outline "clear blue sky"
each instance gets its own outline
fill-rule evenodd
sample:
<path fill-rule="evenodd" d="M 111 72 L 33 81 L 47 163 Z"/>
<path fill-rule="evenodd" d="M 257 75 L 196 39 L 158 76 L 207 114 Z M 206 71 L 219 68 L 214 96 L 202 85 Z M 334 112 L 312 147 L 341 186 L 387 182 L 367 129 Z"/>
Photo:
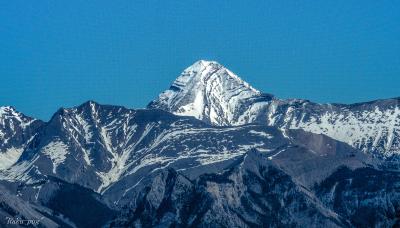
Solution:
<path fill-rule="evenodd" d="M 198 59 L 216 60 L 226 66 L 256 88 L 283 98 L 304 98 L 319 102 L 337 102 L 348 103 L 400 96 L 400 1 L 377 1 L 373 0 L 355 1 L 346 0 L 320 1 L 155 1 L 118 1 L 40 1 L 27 1 L 13 0 L 0 2 L 0 105 L 12 105 L 22 112 L 46 120 L 61 106 L 68 107 L 77 105 L 89 99 L 104 103 L 122 105 L 133 108 L 142 108 L 162 91 L 167 88 L 183 69 Z"/>

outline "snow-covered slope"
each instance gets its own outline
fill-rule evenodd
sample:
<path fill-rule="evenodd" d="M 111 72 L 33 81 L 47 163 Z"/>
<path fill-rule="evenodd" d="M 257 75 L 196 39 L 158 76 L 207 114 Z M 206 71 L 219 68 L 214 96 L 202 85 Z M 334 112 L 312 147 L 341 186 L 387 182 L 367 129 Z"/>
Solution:
<path fill-rule="evenodd" d="M 189 67 L 176 79 L 168 90 L 160 94 L 158 99 L 149 104 L 149 108 L 160 108 L 178 115 L 192 116 L 198 119 L 205 120 L 215 125 L 230 125 L 233 123 L 242 121 L 239 110 L 247 108 L 247 103 L 264 96 L 261 93 L 242 80 L 236 75 L 218 63 L 201 60 Z"/>
<path fill-rule="evenodd" d="M 224 128 L 212 127 L 192 117 L 182 117 L 160 110 L 132 110 L 117 106 L 100 105 L 94 102 L 88 102 L 75 108 L 61 109 L 44 125 L 24 151 L 20 160 L 12 167 L 2 173 L 5 180 L 30 182 L 37 177 L 41 178 L 43 174 L 55 176 L 71 183 L 76 183 L 102 193 L 113 184 L 127 176 L 134 176 L 128 181 L 131 182 L 144 173 L 170 166 L 183 170 L 198 166 L 205 166 L 222 162 L 241 155 L 253 148 L 268 152 L 282 145 L 285 141 L 282 133 L 273 128 L 258 129 L 258 127 L 228 127 Z"/>
<path fill-rule="evenodd" d="M 330 104 L 317 104 L 306 101 L 293 101 L 289 102 L 276 100 L 272 102 L 268 114 L 267 124 L 271 126 L 277 126 L 282 128 L 301 129 L 318 134 L 324 134 L 341 141 L 345 142 L 354 147 L 366 152 L 372 153 L 377 156 L 390 157 L 393 155 L 400 155 L 400 98 L 395 99 L 379 100 L 371 102 L 350 105 Z"/>
<path fill-rule="evenodd" d="M 44 124 L 25 150 L 17 163 L 0 175 L 4 180 L 34 183 L 43 179 L 45 175 L 54 176 L 71 183 L 75 183 L 102 193 L 109 190 L 112 195 L 120 196 L 128 191 L 123 186 L 133 186 L 138 183 L 143 176 L 171 166 L 192 178 L 206 172 L 216 172 L 247 152 L 254 149 L 271 156 L 273 160 L 280 164 L 281 159 L 291 154 L 295 155 L 297 151 L 302 151 L 303 156 L 309 155 L 308 160 L 313 161 L 320 160 L 319 164 L 326 164 L 324 170 L 314 174 L 308 173 L 308 180 L 312 183 L 329 174 L 335 167 L 345 164 L 350 167 L 361 167 L 367 159 L 357 156 L 349 160 L 348 155 L 354 153 L 351 148 L 345 148 L 331 139 L 325 140 L 316 148 L 301 144 L 299 138 L 305 138 L 308 133 L 301 131 L 287 131 L 260 125 L 251 125 L 218 127 L 209 125 L 192 117 L 177 116 L 161 110 L 133 110 L 117 106 L 101 105 L 94 102 L 87 102 L 77 107 L 59 110 L 48 123 Z M 285 164 L 281 166 L 289 172 L 296 173 L 291 167 L 290 159 L 284 159 Z M 307 185 L 302 175 L 299 179 Z M 317 156 L 313 156 L 314 151 L 321 153 Z M 298 170 L 307 169 L 301 166 L 297 166 Z M 321 138 L 315 137 L 318 142 Z M 308 168 L 315 165 L 311 163 Z"/>
<path fill-rule="evenodd" d="M 188 115 L 218 126 L 232 126 L 250 123 L 257 123 L 287 129 L 301 129 L 319 134 L 324 134 L 336 139 L 347 143 L 358 149 L 387 157 L 396 154 L 400 154 L 400 98 L 375 101 L 351 105 L 331 104 L 319 104 L 304 100 L 281 100 L 270 95 L 259 92 L 221 65 L 215 62 L 202 60 L 195 63 L 184 71 L 176 80 L 171 87 L 148 105 L 149 108 L 160 108 L 181 115 Z"/>
<path fill-rule="evenodd" d="M 117 170 L 121 169 L 125 166 L 127 151 L 139 136 L 135 134 L 137 125 L 132 124 L 135 115 L 135 111 L 126 109 L 118 106 L 101 106 L 93 102 L 89 101 L 77 107 L 64 109 L 63 108 L 56 112 L 48 123 L 46 123 L 33 139 L 31 144 L 23 153 L 19 162 L 6 172 L 8 178 L 26 181 L 37 174 L 44 174 L 56 176 L 71 183 L 78 183 L 86 187 L 95 188 L 95 186 L 99 187 L 103 182 L 111 181 L 111 177 L 106 176 L 106 171 Z M 114 176 L 118 177 L 119 173 L 114 171 Z"/>
<path fill-rule="evenodd" d="M 13 107 L 5 106 L 0 108 L 0 170 L 7 169 L 17 161 L 22 153 L 24 149 L 36 133 L 36 131 L 42 124 L 42 122 L 33 118 L 28 117 L 17 111 Z"/>

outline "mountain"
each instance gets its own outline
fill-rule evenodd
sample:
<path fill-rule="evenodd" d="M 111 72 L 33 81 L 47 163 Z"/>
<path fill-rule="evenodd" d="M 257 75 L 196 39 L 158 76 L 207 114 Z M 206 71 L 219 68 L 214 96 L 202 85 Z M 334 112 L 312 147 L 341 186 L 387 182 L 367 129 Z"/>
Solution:
<path fill-rule="evenodd" d="M 355 209 L 343 212 L 328 204 L 333 199 L 326 196 L 332 187 L 328 184 L 337 171 L 344 167 L 351 171 L 369 168 L 382 175 L 391 172 L 379 169 L 380 162 L 346 144 L 323 135 L 318 135 L 301 130 L 279 129 L 271 126 L 252 124 L 240 126 L 213 126 L 192 117 L 179 116 L 157 109 L 145 109 L 133 110 L 118 106 L 103 105 L 90 101 L 76 107 L 59 109 L 48 122 L 43 123 L 16 163 L 9 168 L 0 172 L 0 178 L 8 190 L 22 201 L 34 208 L 41 208 L 38 212 L 51 221 L 64 226 L 92 227 L 107 226 L 128 226 L 132 224 L 140 224 L 146 227 L 158 225 L 173 224 L 180 226 L 209 226 L 216 223 L 222 226 L 235 225 L 245 227 L 268 224 L 302 226 L 306 224 L 315 227 L 323 225 L 335 227 L 351 226 L 351 218 L 361 211 L 356 200 L 343 202 L 343 207 Z M 386 178 L 394 183 L 391 204 L 396 205 L 400 199 L 397 195 L 398 172 L 394 172 Z M 379 199 L 371 210 L 390 209 L 381 196 L 374 196 L 371 192 L 368 196 L 371 200 Z M 99 208 L 95 211 L 91 210 L 93 220 L 85 219 L 85 208 Z M 349 185 L 345 190 L 349 192 L 361 192 Z M 384 224 L 377 217 L 372 223 Z M 400 210 L 394 207 L 392 214 Z M 375 186 L 379 191 L 384 189 Z"/>
<path fill-rule="evenodd" d="M 159 108 L 173 113 L 179 115 L 188 116 L 192 116 L 196 118 L 219 126 L 236 125 L 240 124 L 240 114 L 247 106 L 246 102 L 255 102 L 259 100 L 272 99 L 269 96 L 263 95 L 226 68 L 216 62 L 212 62 L 201 60 L 189 67 L 176 79 L 168 90 L 160 94 L 159 98 L 148 105 L 149 108 Z"/>
<path fill-rule="evenodd" d="M 324 202 L 324 205 L 341 215 L 343 219 L 347 220 L 355 227 L 400 227 L 399 207 L 400 189 L 400 175 L 398 170 L 396 171 L 381 170 L 368 167 L 351 170 L 346 167 L 341 167 L 319 184 L 314 186 L 313 191 L 317 198 Z"/>
<path fill-rule="evenodd" d="M 195 177 L 210 170 L 218 170 L 224 168 L 224 163 L 228 163 L 252 149 L 256 149 L 272 156 L 276 153 L 281 153 L 272 160 L 279 162 L 289 150 L 293 159 L 297 151 L 302 150 L 302 157 L 309 156 L 310 161 L 319 160 L 318 164 L 324 164 L 323 159 L 330 161 L 326 164 L 325 171 L 329 172 L 329 165 L 334 169 L 336 165 L 347 163 L 351 166 L 361 167 L 368 159 L 343 143 L 339 143 L 324 136 L 316 136 L 302 131 L 294 130 L 286 131 L 267 126 L 257 125 L 251 125 L 227 127 L 215 127 L 191 117 L 177 116 L 161 110 L 133 110 L 117 106 L 101 105 L 91 101 L 74 108 L 62 109 L 55 113 L 49 122 L 45 123 L 30 142 L 15 165 L 3 172 L 7 180 L 18 181 L 30 181 L 41 180 L 42 175 L 51 175 L 71 183 L 75 183 L 101 193 L 109 189 L 118 189 L 119 185 L 136 183 L 143 174 L 167 167 L 171 167 L 180 170 L 190 177 Z M 302 142 L 305 138 L 310 139 L 320 144 L 306 144 Z M 291 164 L 290 159 L 285 159 L 281 166 Z M 318 151 L 321 156 L 311 156 L 316 153 L 311 151 Z M 349 159 L 349 154 L 357 154 Z M 323 171 L 319 171 L 318 175 L 322 175 Z"/>
<path fill-rule="evenodd" d="M 279 169 L 274 167 L 270 161 L 257 152 L 250 152 L 240 160 L 239 164 L 220 174 L 205 174 L 193 181 L 186 178 L 173 170 L 166 170 L 154 178 L 149 188 L 139 195 L 134 206 L 113 223 L 118 226 L 127 227 L 127 226 L 148 227 L 160 226 L 167 227 L 237 227 L 298 226 L 321 227 L 319 226 L 338 227 L 348 225 L 336 213 L 324 207 L 321 202 L 305 189 L 296 185 L 290 177 Z"/>
<path fill-rule="evenodd" d="M 27 116 L 10 107 L 0 107 L 0 216 L 26 220 L 38 221 L 42 227 L 284 227 L 395 227 L 400 225 L 400 167 L 396 157 L 398 153 L 398 98 L 351 105 L 329 104 L 318 104 L 303 100 L 281 100 L 258 91 L 216 62 L 199 61 L 184 71 L 171 87 L 145 109 L 130 109 L 120 106 L 104 105 L 91 101 L 69 108 L 60 108 L 47 123 Z M 1 226 L 8 225 L 2 220 Z"/>
<path fill-rule="evenodd" d="M 168 169 L 160 173 L 150 181 L 123 212 L 112 223 L 113 227 L 159 227 L 281 227 L 285 226 L 302 227 L 396 227 L 400 224 L 399 210 L 400 185 L 400 173 L 373 169 L 369 167 L 359 168 L 352 170 L 345 167 L 339 168 L 323 181 L 311 188 L 306 188 L 277 166 L 266 156 L 256 151 L 250 151 L 235 164 L 227 168 L 224 172 L 213 174 L 205 174 L 195 179 L 189 179 L 174 170 Z"/>
<path fill-rule="evenodd" d="M 340 141 L 345 142 L 353 147 L 372 154 L 388 158 L 400 154 L 400 98 L 389 99 L 349 105 L 339 104 L 318 104 L 307 100 L 293 99 L 285 100 L 279 99 L 271 95 L 262 93 L 252 87 L 226 68 L 217 62 L 201 60 L 195 63 L 184 71 L 173 83 L 169 89 L 160 94 L 158 98 L 150 103 L 147 107 L 162 109 L 178 115 L 191 116 L 216 126 L 236 126 L 251 123 L 263 124 L 284 129 L 301 129 L 318 134 L 324 134 Z"/>
<path fill-rule="evenodd" d="M 272 128 L 259 129 L 255 126 L 216 128 L 190 117 L 180 117 L 161 110 L 132 110 L 117 106 L 101 105 L 94 102 L 88 102 L 75 108 L 61 109 L 55 113 L 49 122 L 43 125 L 24 151 L 16 164 L 4 172 L 9 180 L 27 181 L 43 175 L 52 175 L 71 183 L 76 183 L 99 192 L 102 192 L 115 182 L 123 180 L 125 176 L 140 176 L 140 174 L 156 168 L 160 169 L 164 166 L 173 166 L 180 169 L 188 169 L 192 167 L 209 165 L 227 160 L 241 155 L 253 147 L 263 151 L 271 151 L 285 143 L 282 133 Z M 242 137 L 248 135 L 252 137 Z"/>
<path fill-rule="evenodd" d="M 32 139 L 36 133 L 37 129 L 43 124 L 43 122 L 27 116 L 15 110 L 15 108 L 8 106 L 0 107 L 0 170 L 6 169 L 13 165 L 19 158 L 27 145 Z"/>

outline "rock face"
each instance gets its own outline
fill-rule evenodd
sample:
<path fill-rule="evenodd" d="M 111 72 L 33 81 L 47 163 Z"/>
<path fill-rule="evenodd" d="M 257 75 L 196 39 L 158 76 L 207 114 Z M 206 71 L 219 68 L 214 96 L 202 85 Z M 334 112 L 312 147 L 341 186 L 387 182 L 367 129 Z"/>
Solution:
<path fill-rule="evenodd" d="M 338 227 L 346 225 L 346 221 L 341 219 L 337 214 L 323 207 L 320 201 L 312 196 L 310 192 L 294 183 L 291 177 L 272 165 L 267 158 L 256 152 L 251 152 L 242 158 L 241 162 L 220 174 L 205 174 L 192 181 L 180 175 L 173 170 L 168 170 L 159 174 L 147 188 L 136 199 L 136 204 L 112 224 L 118 226 L 135 226 L 152 227 L 161 225 L 167 227 L 173 226 L 184 227 L 234 227 L 277 226 Z"/>
<path fill-rule="evenodd" d="M 9 106 L 0 109 L 0 216 L 24 219 L 39 219 L 44 227 L 278 227 L 286 226 L 301 227 L 388 227 L 400 225 L 400 177 L 398 157 L 399 149 L 399 98 L 352 105 L 318 104 L 303 100 L 281 100 L 258 91 L 216 62 L 200 61 L 185 70 L 169 89 L 148 105 L 148 109 L 128 109 L 120 106 L 104 105 L 89 101 L 79 106 L 59 109 L 47 123 L 25 116 Z"/>
<path fill-rule="evenodd" d="M 226 126 L 241 125 L 249 123 L 256 123 L 288 129 L 301 129 L 318 134 L 324 134 L 338 140 L 346 143 L 365 152 L 369 152 L 379 156 L 389 157 L 400 153 L 400 98 L 381 100 L 350 105 L 334 104 L 319 104 L 300 99 L 286 100 L 278 99 L 271 95 L 262 93 L 252 87 L 217 62 L 203 61 L 198 61 L 182 73 L 175 81 L 170 88 L 164 92 L 147 106 L 151 108 L 159 108 L 180 115 L 192 116 L 217 126 Z"/>
<path fill-rule="evenodd" d="M 205 174 L 191 180 L 173 170 L 166 170 L 153 177 L 150 182 L 137 193 L 135 198 L 111 224 L 111 227 L 131 226 L 144 227 L 164 226 L 169 227 L 210 227 L 276 227 L 283 226 L 306 227 L 390 227 L 399 225 L 400 200 L 399 196 L 400 176 L 399 172 L 386 171 L 368 167 L 351 170 L 344 166 L 339 168 L 321 182 L 310 188 L 306 188 L 276 165 L 270 158 L 256 151 L 250 151 L 236 164 L 217 174 Z"/>
<path fill-rule="evenodd" d="M 352 224 L 357 227 L 396 227 L 400 226 L 400 176 L 399 172 L 386 171 L 369 168 L 363 168 L 351 170 L 346 167 L 342 167 L 336 171 L 329 177 L 319 184 L 315 186 L 314 190 L 319 198 L 330 208 L 340 214 Z"/>

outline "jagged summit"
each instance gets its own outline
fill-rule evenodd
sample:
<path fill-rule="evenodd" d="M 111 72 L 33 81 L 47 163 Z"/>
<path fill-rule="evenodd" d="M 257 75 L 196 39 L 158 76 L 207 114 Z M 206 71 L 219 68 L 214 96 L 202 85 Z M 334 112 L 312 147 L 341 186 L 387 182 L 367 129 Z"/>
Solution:
<path fill-rule="evenodd" d="M 121 109 L 125 110 L 128 109 L 122 106 L 112 105 L 101 104 L 93 100 L 89 100 L 79 105 L 71 107 L 63 107 L 59 108 L 57 112 L 53 115 L 51 119 L 57 118 L 60 116 L 69 114 L 70 115 L 83 114 L 88 115 L 94 117 L 97 115 L 100 110 L 104 109 L 108 109 L 112 110 L 114 109 L 123 110 Z"/>
<path fill-rule="evenodd" d="M 185 69 L 182 73 L 173 83 L 169 89 L 160 94 L 158 98 L 149 104 L 148 108 L 158 108 L 163 109 L 178 115 L 193 116 L 199 119 L 206 120 L 212 123 L 228 123 L 235 115 L 235 111 L 241 105 L 240 101 L 253 98 L 260 96 L 261 92 L 255 89 L 232 72 L 219 63 L 212 61 L 199 60 L 189 67 Z"/>
<path fill-rule="evenodd" d="M 60 110 L 68 111 L 69 110 L 93 110 L 91 109 L 96 108 L 101 106 L 105 106 L 107 105 L 100 104 L 97 102 L 93 100 L 89 100 L 82 103 L 82 104 L 71 107 L 61 107 Z"/>
<path fill-rule="evenodd" d="M 36 133 L 36 131 L 43 123 L 42 121 L 26 116 L 11 106 L 4 106 L 0 108 L 0 170 L 8 168 L 16 162 L 24 149 L 29 143 L 32 139 Z"/>
<path fill-rule="evenodd" d="M 14 123 L 11 121 L 12 122 L 7 124 L 26 124 L 34 121 L 37 120 L 33 118 L 25 115 L 17 110 L 15 107 L 11 106 L 1 106 L 0 109 L 0 125 L 5 125 L 7 121 L 6 120 L 14 119 Z"/>
<path fill-rule="evenodd" d="M 93 106 L 93 105 L 96 106 L 101 105 L 99 103 L 93 100 L 89 100 L 85 102 L 78 106 L 78 107 Z"/>
<path fill-rule="evenodd" d="M 211 80 L 216 79 L 212 76 L 218 75 L 221 82 L 227 81 L 231 81 L 231 85 L 242 86 L 256 93 L 261 93 L 252 87 L 246 82 L 221 64 L 215 61 L 199 60 L 184 70 L 182 74 L 175 80 L 172 86 L 177 85 L 183 86 L 190 85 L 190 82 L 196 81 L 200 81 L 201 83 L 206 84 Z"/>
<path fill-rule="evenodd" d="M 1 106 L 0 109 L 0 117 L 4 115 L 9 115 L 13 113 L 16 113 L 17 112 L 15 108 L 11 106 Z"/>

